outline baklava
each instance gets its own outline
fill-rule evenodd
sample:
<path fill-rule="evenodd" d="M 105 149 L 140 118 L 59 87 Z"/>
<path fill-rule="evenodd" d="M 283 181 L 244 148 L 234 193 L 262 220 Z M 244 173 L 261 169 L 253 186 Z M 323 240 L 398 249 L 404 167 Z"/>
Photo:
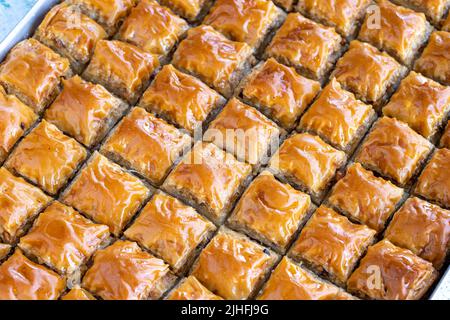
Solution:
<path fill-rule="evenodd" d="M 197 300 L 223 300 L 222 298 L 214 294 L 205 287 L 193 276 L 188 277 L 183 279 L 170 293 L 167 298 L 169 300 L 190 300 L 188 301 Z"/>
<path fill-rule="evenodd" d="M 447 123 L 447 125 L 443 134 L 440 141 L 440 146 L 445 148 L 450 149 L 450 119 Z"/>
<path fill-rule="evenodd" d="M 12 246 L 8 244 L 0 243 L 0 262 L 7 257 L 11 250 Z"/>
<path fill-rule="evenodd" d="M 440 28 L 444 31 L 450 32 L 450 13 L 445 20 L 444 20 L 442 24 L 442 28 Z"/>
<path fill-rule="evenodd" d="M 419 12 L 423 12 L 431 22 L 437 26 L 443 16 L 446 12 L 450 5 L 447 0 L 393 0 L 393 2 L 397 3 L 403 6 L 408 7 Z"/>
<path fill-rule="evenodd" d="M 66 294 L 60 299 L 63 300 L 81 301 L 96 300 L 94 296 L 84 289 L 79 287 L 74 287 Z"/>
<path fill-rule="evenodd" d="M 199 22 L 204 16 L 204 15 L 208 10 L 213 2 L 213 0 L 192 0 L 188 1 L 184 0 L 160 0 L 159 2 L 163 5 L 168 7 L 181 16 L 185 18 L 192 23 Z"/>

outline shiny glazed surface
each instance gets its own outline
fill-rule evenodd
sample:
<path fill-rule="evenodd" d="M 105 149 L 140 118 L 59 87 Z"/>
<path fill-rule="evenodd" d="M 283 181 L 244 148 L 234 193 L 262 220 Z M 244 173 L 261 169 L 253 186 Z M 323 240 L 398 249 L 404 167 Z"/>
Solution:
<path fill-rule="evenodd" d="M 159 0 L 162 4 L 167 6 L 181 15 L 185 17 L 190 20 L 194 20 L 198 15 L 200 12 L 203 5 L 206 1 L 207 0 L 192 0 L 188 1 L 184 0 Z"/>
<path fill-rule="evenodd" d="M 61 298 L 61 300 L 74 300 L 72 301 L 78 300 L 82 300 L 80 301 L 87 300 L 96 300 L 90 293 L 83 289 L 78 287 L 71 289 L 68 293 Z"/>
<path fill-rule="evenodd" d="M 172 291 L 168 297 L 168 300 L 223 300 L 219 296 L 215 295 L 206 288 L 193 276 L 188 276 L 190 277 L 185 278 L 181 284 L 176 289 Z"/>

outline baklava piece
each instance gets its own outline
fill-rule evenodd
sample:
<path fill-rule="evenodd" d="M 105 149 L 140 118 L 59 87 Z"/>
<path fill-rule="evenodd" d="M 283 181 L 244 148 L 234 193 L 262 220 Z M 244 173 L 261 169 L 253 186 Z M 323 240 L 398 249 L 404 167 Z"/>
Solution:
<path fill-rule="evenodd" d="M 340 286 L 344 286 L 347 280 L 360 258 L 366 250 L 368 246 L 373 243 L 376 232 L 366 226 L 352 223 L 345 217 L 337 213 L 333 210 L 324 206 L 320 206 L 316 211 L 302 230 L 299 237 L 293 245 L 290 251 L 290 256 L 295 259 L 303 261 L 312 268 Z"/>
<path fill-rule="evenodd" d="M 316 134 L 328 143 L 338 149 L 350 154 L 362 138 L 369 127 L 376 118 L 376 114 L 372 107 L 356 99 L 353 94 L 343 89 L 339 83 L 333 78 L 319 96 L 301 118 L 299 126 L 299 130 Z"/>
<path fill-rule="evenodd" d="M 272 157 L 269 163 L 270 168 L 281 180 L 286 180 L 303 191 L 311 195 L 313 200 L 319 204 L 338 170 L 346 163 L 346 158 L 345 153 L 334 148 L 324 142 L 321 138 L 305 133 L 295 134 L 284 141 L 278 150 Z"/>
<path fill-rule="evenodd" d="M 436 25 L 438 25 L 441 19 L 446 12 L 450 5 L 449 0 L 393 0 L 393 2 L 403 6 L 408 7 L 416 11 L 424 13 L 430 21 Z"/>
<path fill-rule="evenodd" d="M 418 179 L 414 192 L 424 197 L 425 198 L 438 203 L 443 207 L 450 208 L 450 149 L 437 149 L 425 167 Z"/>
<path fill-rule="evenodd" d="M 90 217 L 98 223 L 108 225 L 111 233 L 117 237 L 140 207 L 144 200 L 148 198 L 150 191 L 139 179 L 127 172 L 118 165 L 110 161 L 99 153 L 95 152 L 86 165 L 76 177 L 62 195 L 63 202 L 73 207 L 82 213 Z"/>
<path fill-rule="evenodd" d="M 442 28 L 440 28 L 444 31 L 450 32 L 450 12 L 447 17 L 443 23 L 442 24 Z"/>
<path fill-rule="evenodd" d="M 21 140 L 4 165 L 12 171 L 22 176 L 40 187 L 49 194 L 55 195 L 66 183 L 72 176 L 87 156 L 87 151 L 75 140 L 65 135 L 55 126 L 43 120 L 25 138 Z"/>
<path fill-rule="evenodd" d="M 85 218 L 71 208 L 64 205 L 58 202 L 54 202 L 41 213 L 35 221 L 32 228 L 25 236 L 20 239 L 19 246 L 24 252 L 37 258 L 39 262 L 44 264 L 57 271 L 61 274 L 70 276 L 79 269 L 102 244 L 105 243 L 109 236 L 109 228 L 105 225 L 98 225 Z"/>
<path fill-rule="evenodd" d="M 376 122 L 358 150 L 356 156 L 356 161 L 361 163 L 365 167 L 370 170 L 377 172 L 383 176 L 393 180 L 401 186 L 406 186 L 419 169 L 432 149 L 432 144 L 413 130 L 406 124 L 393 118 L 383 117 Z"/>
<path fill-rule="evenodd" d="M 289 258 L 284 257 L 272 273 L 258 297 L 259 300 L 352 300 L 356 299 L 343 290 L 336 286 L 323 280 L 311 272 L 293 262 Z"/>
<path fill-rule="evenodd" d="M 91 294 L 87 291 L 78 286 L 73 288 L 70 291 L 62 297 L 61 300 L 83 301 L 96 300 L 96 298 Z"/>
<path fill-rule="evenodd" d="M 387 105 L 382 109 L 385 116 L 393 117 L 408 124 L 413 129 L 428 139 L 432 139 L 444 122 L 450 108 L 450 88 L 442 85 L 419 74 L 412 71 L 407 77 L 403 79 L 397 91 L 391 98 Z"/>
<path fill-rule="evenodd" d="M 241 98 L 247 103 L 254 106 L 286 130 L 292 129 L 295 125 L 299 117 L 312 101 L 320 90 L 320 84 L 317 82 L 304 77 L 300 75 L 292 68 L 282 65 L 272 58 L 268 60 L 257 65 L 253 70 L 251 74 L 244 79 L 239 89 Z"/>
<path fill-rule="evenodd" d="M 282 10 L 277 7 L 272 1 L 262 0 L 217 0 L 203 21 L 203 23 L 211 26 L 234 41 L 244 42 L 256 50 L 260 48 L 265 38 L 269 33 L 280 25 L 285 16 Z"/>
<path fill-rule="evenodd" d="M 188 1 L 184 0 L 160 0 L 159 2 L 163 5 L 168 7 L 176 13 L 191 22 L 199 22 L 204 16 L 209 9 L 213 1 L 211 0 L 192 0 Z"/>
<path fill-rule="evenodd" d="M 141 0 L 137 6 L 131 10 L 130 14 L 125 20 L 118 33 L 115 37 L 120 40 L 131 43 L 148 52 L 162 56 L 167 55 L 184 34 L 189 27 L 185 20 L 173 14 L 171 10 L 160 5 L 155 0 Z"/>
<path fill-rule="evenodd" d="M 369 44 L 355 40 L 350 43 L 349 49 L 337 63 L 332 75 L 345 89 L 354 93 L 358 99 L 373 105 L 377 109 L 386 102 L 389 96 L 394 90 L 396 85 L 407 71 L 406 67 L 402 66 L 393 58 Z"/>
<path fill-rule="evenodd" d="M 423 13 L 419 13 L 407 8 L 395 5 L 387 0 L 377 0 L 377 7 L 371 9 L 367 14 L 358 36 L 361 41 L 365 41 L 370 43 L 379 49 L 387 52 L 394 57 L 400 62 L 406 65 L 410 65 L 416 56 L 419 50 L 425 42 L 431 32 L 431 27 Z M 379 17 L 377 21 L 373 15 L 378 11 Z M 374 25 L 379 21 L 380 26 Z"/>
<path fill-rule="evenodd" d="M 228 221 L 229 224 L 235 229 L 241 231 L 254 238 L 282 253 L 286 250 L 297 230 L 302 226 L 309 216 L 311 205 L 310 197 L 304 193 L 278 181 L 270 172 L 263 171 L 257 178 L 253 180 L 240 199 Z"/>
<path fill-rule="evenodd" d="M 58 93 L 60 80 L 71 75 L 70 63 L 68 59 L 62 57 L 34 39 L 27 39 L 16 45 L 9 53 L 4 61 L 0 65 L 0 82 L 9 94 L 14 94 L 23 102 L 32 108 L 36 113 L 40 113 L 54 98 Z"/>
<path fill-rule="evenodd" d="M 111 94 L 102 86 L 88 82 L 77 76 L 63 81 L 63 89 L 59 95 L 45 112 L 45 119 L 55 125 L 61 130 L 74 138 L 79 142 L 88 147 L 93 147 L 103 139 L 107 131 L 113 126 L 128 107 L 126 103 Z"/>
<path fill-rule="evenodd" d="M 370 0 L 340 0 L 336 1 L 324 0 L 298 0 L 297 10 L 306 16 L 307 16 L 322 23 L 333 27 L 344 37 L 348 39 L 352 38 L 355 34 L 359 26 L 365 15 L 367 7 L 373 2 Z"/>
<path fill-rule="evenodd" d="M 415 70 L 430 78 L 440 82 L 445 85 L 450 85 L 450 59 L 449 55 L 450 49 L 450 32 L 440 31 L 434 31 L 431 35 L 428 43 L 419 59 L 415 63 Z"/>
<path fill-rule="evenodd" d="M 203 25 L 189 30 L 187 34 L 187 38 L 181 42 L 174 54 L 172 62 L 176 67 L 186 72 L 198 77 L 204 82 L 219 92 L 226 97 L 231 97 L 242 76 L 248 72 L 254 60 L 252 54 L 252 50 L 246 43 L 231 41 L 210 26 Z"/>
<path fill-rule="evenodd" d="M 198 130 L 202 129 L 205 124 L 216 115 L 218 110 L 225 104 L 226 100 L 215 91 L 196 78 L 192 76 L 179 71 L 171 65 L 165 65 L 155 77 L 153 81 L 141 99 L 139 105 L 149 111 L 163 118 L 170 123 L 189 132 L 192 136 Z"/>
<path fill-rule="evenodd" d="M 168 263 L 176 273 L 182 273 L 188 269 L 195 258 L 198 250 L 209 238 L 211 234 L 215 229 L 214 225 L 197 213 L 195 209 L 182 203 L 177 199 L 163 193 L 156 193 L 144 208 L 129 229 L 125 231 L 124 235 L 128 238 L 137 242 Z"/>
<path fill-rule="evenodd" d="M 298 1 L 294 0 L 273 0 L 273 1 L 275 4 L 289 12 L 290 10 L 291 12 L 294 8 L 294 4 Z"/>
<path fill-rule="evenodd" d="M 107 89 L 133 106 L 147 86 L 153 73 L 159 65 L 158 56 L 148 53 L 137 47 L 131 44 L 115 40 L 101 40 L 96 45 L 93 56 L 89 64 L 83 73 L 83 77 L 89 81 L 103 85 Z"/>
<path fill-rule="evenodd" d="M 165 190 L 184 199 L 190 204 L 195 207 L 203 214 L 216 223 L 221 223 L 224 219 L 234 203 L 249 176 L 251 172 L 251 166 L 245 163 L 239 161 L 232 155 L 223 151 L 213 144 L 209 143 L 198 142 L 193 148 L 182 160 L 169 175 L 162 186 Z"/>
<path fill-rule="evenodd" d="M 196 263 L 193 268 L 192 275 L 196 277 L 201 283 L 214 293 L 226 299 L 239 300 L 251 298 L 257 293 L 256 291 L 263 280 L 266 276 L 277 259 L 277 255 L 257 243 L 252 241 L 247 237 L 225 228 L 221 228 L 216 235 L 201 253 Z"/>
<path fill-rule="evenodd" d="M 387 240 L 384 240 L 368 248 L 367 254 L 362 259 L 359 266 L 350 277 L 347 283 L 347 287 L 349 291 L 361 297 L 365 298 L 381 300 L 416 300 L 421 298 L 429 288 L 436 278 L 437 274 L 431 263 L 415 255 L 409 250 L 397 247 Z"/>
<path fill-rule="evenodd" d="M 449 120 L 446 127 L 444 132 L 441 138 L 440 143 L 441 147 L 448 148 L 446 149 L 450 149 L 450 120 Z"/>
<path fill-rule="evenodd" d="M 185 278 L 178 284 L 176 288 L 174 288 L 168 296 L 166 300 L 190 300 L 188 301 L 195 300 L 223 300 L 222 298 L 214 294 L 205 287 L 193 276 L 188 276 L 190 277 Z"/>
<path fill-rule="evenodd" d="M 0 122 L 0 164 L 4 161 L 15 144 L 33 124 L 38 118 L 31 108 L 22 103 L 19 99 L 12 95 L 7 95 L 2 86 L 0 86 L 0 119 L 2 119 Z"/>
<path fill-rule="evenodd" d="M 97 296 L 105 300 L 134 300 L 157 299 L 167 290 L 174 280 L 174 276 L 170 273 L 169 266 L 159 259 L 144 251 L 134 242 L 119 240 L 112 245 L 104 249 L 97 251 L 94 255 L 92 267 L 85 274 L 82 281 L 82 286 Z"/>
<path fill-rule="evenodd" d="M 427 202 L 415 197 L 407 200 L 400 210 L 396 212 L 385 233 L 385 237 L 395 245 L 408 249 L 420 257 L 433 263 L 435 269 L 440 269 L 444 263 L 450 247 L 450 211 L 443 209 L 436 205 Z"/>
<path fill-rule="evenodd" d="M 47 14 L 35 33 L 35 37 L 44 44 L 51 48 L 63 56 L 69 59 L 73 70 L 78 73 L 81 73 L 84 67 L 89 61 L 94 50 L 95 46 L 98 41 L 107 37 L 105 30 L 98 24 L 87 16 L 83 14 L 76 8 L 66 3 L 63 3 L 52 8 Z"/>
<path fill-rule="evenodd" d="M 33 262 L 23 255 L 24 254 L 17 248 L 15 253 L 0 265 L 0 300 L 57 300 L 64 290 L 66 283 L 64 279 L 55 272 Z"/>
<path fill-rule="evenodd" d="M 246 162 L 254 166 L 258 166 L 267 162 L 269 156 L 274 146 L 278 146 L 279 139 L 282 133 L 278 126 L 254 108 L 247 105 L 235 98 L 232 98 L 215 119 L 211 123 L 203 138 L 205 141 L 212 142 L 221 148 L 233 154 L 238 160 Z"/>
<path fill-rule="evenodd" d="M 365 170 L 359 163 L 355 163 L 348 167 L 344 177 L 340 179 L 333 187 L 330 195 L 327 200 L 327 204 L 346 216 L 351 220 L 364 224 L 380 233 L 383 230 L 389 218 L 400 204 L 405 194 L 403 190 L 390 182 L 375 176 L 371 171 Z"/>
<path fill-rule="evenodd" d="M 0 243 L 0 262 L 5 258 L 7 257 L 11 250 L 12 246 L 8 244 Z"/>
<path fill-rule="evenodd" d="M 191 144 L 191 140 L 190 136 L 180 131 L 171 125 L 140 108 L 136 107 L 122 120 L 102 146 L 101 152 L 116 162 L 137 172 L 155 185 L 160 185 L 174 163 Z"/>
<path fill-rule="evenodd" d="M 265 56 L 274 58 L 284 64 L 295 67 L 299 72 L 310 78 L 323 82 L 325 77 L 331 69 L 340 54 L 342 38 L 333 28 L 327 27 L 308 19 L 297 13 L 290 13 L 281 27 L 277 32 L 265 51 Z"/>

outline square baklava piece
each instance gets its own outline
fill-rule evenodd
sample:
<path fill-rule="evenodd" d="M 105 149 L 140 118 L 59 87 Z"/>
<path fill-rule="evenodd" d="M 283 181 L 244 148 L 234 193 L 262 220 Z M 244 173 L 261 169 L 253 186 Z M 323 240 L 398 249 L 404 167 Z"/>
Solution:
<path fill-rule="evenodd" d="M 148 111 L 153 113 L 179 128 L 184 129 L 193 136 L 197 130 L 200 131 L 206 123 L 216 115 L 218 110 L 224 105 L 226 101 L 223 97 L 196 78 L 192 76 L 179 71 L 171 65 L 165 65 L 155 77 L 151 84 L 144 93 L 139 103 L 139 105 Z"/>
<path fill-rule="evenodd" d="M 363 298 L 382 300 L 416 300 L 421 298 L 430 287 L 438 275 L 431 263 L 415 255 L 409 250 L 400 248 L 394 245 L 387 240 L 384 240 L 368 248 L 367 254 L 362 259 L 358 267 L 351 275 L 347 283 L 347 289 L 351 292 Z"/>
<path fill-rule="evenodd" d="M 189 276 L 181 280 L 179 284 L 170 292 L 166 299 L 169 300 L 190 300 L 188 301 L 197 300 L 223 300 L 222 298 L 214 294 L 205 287 L 193 276 Z"/>
<path fill-rule="evenodd" d="M 107 89 L 130 104 L 134 104 L 138 99 L 147 86 L 153 73 L 159 65 L 158 56 L 148 53 L 137 47 L 131 44 L 115 40 L 101 40 L 96 45 L 93 56 L 89 64 L 83 73 L 83 77 L 89 81 L 103 85 Z"/>
<path fill-rule="evenodd" d="M 54 300 L 58 299 L 65 289 L 66 283 L 64 279 L 52 270 L 35 263 L 30 260 L 17 248 L 13 255 L 0 265 L 0 300 Z"/>
<path fill-rule="evenodd" d="M 261 47 L 266 36 L 281 24 L 285 16 L 282 10 L 276 6 L 272 1 L 262 0 L 217 0 L 203 21 L 203 23 L 211 26 L 234 41 L 244 42 L 256 50 Z"/>
<path fill-rule="evenodd" d="M 405 203 L 395 214 L 385 233 L 385 237 L 395 245 L 408 249 L 425 260 L 432 262 L 436 269 L 440 269 L 444 263 L 450 248 L 450 211 L 443 209 L 436 205 L 427 202 L 415 197 L 407 200 Z"/>
<path fill-rule="evenodd" d="M 431 32 L 431 26 L 427 21 L 425 15 L 404 7 L 398 6 L 387 0 L 379 0 L 376 7 L 372 8 L 367 14 L 358 36 L 361 41 L 365 41 L 370 43 L 379 49 L 387 52 L 394 57 L 400 62 L 406 65 L 410 65 L 416 56 L 419 50 L 425 42 Z M 373 19 L 376 11 L 379 16 L 379 20 Z M 379 26 L 374 24 L 379 21 Z"/>
<path fill-rule="evenodd" d="M 445 85 L 450 85 L 450 60 L 447 53 L 450 52 L 450 32 L 440 31 L 434 31 L 431 35 L 427 45 L 419 59 L 415 61 L 414 69 L 419 72 L 428 77 L 440 82 Z"/>
<path fill-rule="evenodd" d="M 278 150 L 272 157 L 269 163 L 270 170 L 276 174 L 281 180 L 286 180 L 301 190 L 311 195 L 313 200 L 319 204 L 336 174 L 337 170 L 341 168 L 346 162 L 346 158 L 345 153 L 334 148 L 325 142 L 319 137 L 306 133 L 296 133 L 284 141 Z"/>
<path fill-rule="evenodd" d="M 328 73 L 339 56 L 342 45 L 342 38 L 333 28 L 327 27 L 308 19 L 297 13 L 290 13 L 281 27 L 276 33 L 265 51 L 265 56 L 274 58 L 284 64 L 295 67 L 299 72 L 310 78 L 323 82 L 325 77 Z"/>
<path fill-rule="evenodd" d="M 182 198 L 197 209 L 206 216 L 216 223 L 221 223 L 225 218 L 239 194 L 251 172 L 251 165 L 239 161 L 232 155 L 223 151 L 211 143 L 197 142 L 192 149 L 173 170 L 163 184 L 163 188 L 168 192 Z"/>
<path fill-rule="evenodd" d="M 109 129 L 113 126 L 128 107 L 127 104 L 107 91 L 103 86 L 91 83 L 84 80 L 78 76 L 62 81 L 63 87 L 61 92 L 46 111 L 44 116 L 47 121 L 52 123 L 64 132 L 73 137 L 79 142 L 88 147 L 92 147 L 99 143 L 104 137 Z"/>
<path fill-rule="evenodd" d="M 91 293 L 90 293 L 84 289 L 78 286 L 73 288 L 70 291 L 62 297 L 61 300 L 81 301 L 97 300 L 96 299 Z"/>
<path fill-rule="evenodd" d="M 40 187 L 49 194 L 55 195 L 67 182 L 72 176 L 87 156 L 87 152 L 82 145 L 75 140 L 65 135 L 54 125 L 42 120 L 25 138 L 21 140 L 8 159 L 5 166 L 12 171 L 22 176 Z"/>
<path fill-rule="evenodd" d="M 353 297 L 340 288 L 323 280 L 307 269 L 294 263 L 291 259 L 284 257 L 274 270 L 258 296 L 258 300 L 353 300 Z"/>
<path fill-rule="evenodd" d="M 256 109 L 243 103 L 234 97 L 227 104 L 209 126 L 203 137 L 205 141 L 212 142 L 221 148 L 231 153 L 240 161 L 245 161 L 250 164 L 256 166 L 267 162 L 269 154 L 275 146 L 278 146 L 279 139 L 282 133 L 278 126 L 261 113 Z"/>
<path fill-rule="evenodd" d="M 202 244 L 209 240 L 211 234 L 215 229 L 213 224 L 197 213 L 195 209 L 182 203 L 176 198 L 160 192 L 155 194 L 147 205 L 145 206 L 131 226 L 125 231 L 124 235 L 128 238 L 137 242 L 168 263 L 177 273 L 181 273 L 187 270 L 195 258 L 197 253 Z"/>
<path fill-rule="evenodd" d="M 261 283 L 277 260 L 277 255 L 243 235 L 222 227 L 201 253 L 192 270 L 192 275 L 196 277 L 201 283 L 214 293 L 226 299 L 239 300 L 251 298 L 257 293 L 256 291 Z"/>
<path fill-rule="evenodd" d="M 298 130 L 316 134 L 334 147 L 350 154 L 362 138 L 369 127 L 376 118 L 376 114 L 372 107 L 356 99 L 353 94 L 343 89 L 339 83 L 333 78 L 314 102 L 301 118 Z"/>
<path fill-rule="evenodd" d="M 9 53 L 6 58 L 0 65 L 0 83 L 6 90 L 9 94 L 13 94 L 37 113 L 39 113 L 55 98 L 59 91 L 59 83 L 62 78 L 70 76 L 72 73 L 69 60 L 60 56 L 49 48 L 43 45 L 35 39 L 27 39 L 16 45 Z"/>
<path fill-rule="evenodd" d="M 364 140 L 356 154 L 356 161 L 361 163 L 365 167 L 382 175 L 392 180 L 401 186 L 406 186 L 418 170 L 420 170 L 422 165 L 432 148 L 432 144 L 413 130 L 406 124 L 396 119 L 385 117 L 381 117 L 374 125 Z"/>
<path fill-rule="evenodd" d="M 419 12 L 423 12 L 427 17 L 433 24 L 438 25 L 441 19 L 447 11 L 450 5 L 449 0 L 394 0 L 393 2 L 397 3 L 403 6 L 408 7 L 414 10 Z"/>
<path fill-rule="evenodd" d="M 191 140 L 190 136 L 180 131 L 176 128 L 139 107 L 136 107 L 124 118 L 121 121 L 104 143 L 101 149 L 101 152 L 118 163 L 123 165 L 128 168 L 137 172 L 155 185 L 160 185 L 172 166 L 186 149 L 191 145 Z"/>
<path fill-rule="evenodd" d="M 320 84 L 316 81 L 311 80 L 300 75 L 292 67 L 288 67 L 279 63 L 274 58 L 269 58 L 267 61 L 259 63 L 252 71 L 242 82 L 239 89 L 241 98 L 247 103 L 255 107 L 282 127 L 287 130 L 293 129 L 299 117 L 312 101 L 320 90 Z"/>
<path fill-rule="evenodd" d="M 396 85 L 407 71 L 407 69 L 386 53 L 380 51 L 368 43 L 364 43 L 354 39 L 350 44 L 348 51 L 338 61 L 332 75 L 345 89 L 354 93 L 358 99 L 373 105 L 377 109 L 384 104 L 394 89 Z"/>
<path fill-rule="evenodd" d="M 25 253 L 37 258 L 39 262 L 43 263 L 62 274 L 70 276 L 80 268 L 100 246 L 108 240 L 109 234 L 108 226 L 96 224 L 85 218 L 74 210 L 58 202 L 54 202 L 41 213 L 35 221 L 30 231 L 20 239 L 19 246 Z"/>
<path fill-rule="evenodd" d="M 77 8 L 65 3 L 63 3 L 54 7 L 49 11 L 36 31 L 35 36 L 37 39 L 63 56 L 69 59 L 73 70 L 78 73 L 81 73 L 84 67 L 89 61 L 94 50 L 95 46 L 98 41 L 107 37 L 105 30 L 93 20 L 80 12 Z"/>
<path fill-rule="evenodd" d="M 219 92 L 226 97 L 231 97 L 242 76 L 248 72 L 254 60 L 252 53 L 252 49 L 246 43 L 231 41 L 210 26 L 203 25 L 189 30 L 187 34 L 187 38 L 181 42 L 174 54 L 172 62 L 176 67 L 199 78 L 208 85 Z"/>
<path fill-rule="evenodd" d="M 302 261 L 309 266 L 335 283 L 344 287 L 347 280 L 360 258 L 366 250 L 368 246 L 374 243 L 375 231 L 366 226 L 353 223 L 330 208 L 321 205 L 315 212 L 302 230 L 298 238 L 292 246 L 289 254 L 292 258 Z"/>
<path fill-rule="evenodd" d="M 413 129 L 428 139 L 432 139 L 442 126 L 450 109 L 450 87 L 444 86 L 413 71 L 403 79 L 399 87 L 383 110 L 385 116 L 393 117 L 408 124 Z"/>
<path fill-rule="evenodd" d="M 390 182 L 376 176 L 370 171 L 365 169 L 358 163 L 354 163 L 348 167 L 345 175 L 334 185 L 330 194 L 326 201 L 327 204 L 346 216 L 351 220 L 364 224 L 380 233 L 385 227 L 386 223 L 393 213 L 399 206 L 405 194 L 404 190 L 396 186 Z"/>
<path fill-rule="evenodd" d="M 174 14 L 171 10 L 160 5 L 155 0 L 141 0 L 137 6 L 132 9 L 130 15 L 126 18 L 119 31 L 115 37 L 120 40 L 131 43 L 148 52 L 162 56 L 167 55 L 185 33 L 189 27 L 186 21 Z"/>
<path fill-rule="evenodd" d="M 213 2 L 212 0 L 192 0 L 188 1 L 184 0 L 160 0 L 159 2 L 163 5 L 168 7 L 174 11 L 174 12 L 183 17 L 189 21 L 193 23 L 198 22 L 202 19 L 210 7 Z"/>
<path fill-rule="evenodd" d="M 84 276 L 82 282 L 82 286 L 89 291 L 105 300 L 136 300 L 157 299 L 173 284 L 174 278 L 170 271 L 169 266 L 160 259 L 143 250 L 134 242 L 118 240 L 110 246 L 95 253 L 93 259 L 93 263 Z"/>
<path fill-rule="evenodd" d="M 118 236 L 146 199 L 148 198 L 150 191 L 143 182 L 103 156 L 95 152 L 89 160 L 62 195 L 62 201 L 88 216 L 98 223 L 108 225 L 112 234 Z"/>
<path fill-rule="evenodd" d="M 423 170 L 418 179 L 414 192 L 424 197 L 425 198 L 438 203 L 443 207 L 450 208 L 450 149 L 444 149 L 437 149 Z"/>
<path fill-rule="evenodd" d="M 282 183 L 275 178 L 272 174 L 267 171 L 263 171 L 249 186 L 241 197 L 228 221 L 229 224 L 235 229 L 241 231 L 282 253 L 284 253 L 296 232 L 304 223 L 307 219 L 311 210 L 311 201 L 308 195 L 291 187 L 290 185 Z"/>
<path fill-rule="evenodd" d="M 14 243 L 20 235 L 24 233 L 26 225 L 49 203 L 50 197 L 46 196 L 40 189 L 28 183 L 23 179 L 15 176 L 6 169 L 2 167 L 0 169 L 0 239 L 7 243 Z"/>
<path fill-rule="evenodd" d="M 450 120 L 449 120 L 440 140 L 440 146 L 444 148 L 450 149 Z"/>
<path fill-rule="evenodd" d="M 37 119 L 38 117 L 31 108 L 22 103 L 19 99 L 12 95 L 8 95 L 1 85 L 0 88 L 0 119 L 2 119 L 0 122 L 0 164 L 5 160 L 15 144 L 33 124 Z"/>

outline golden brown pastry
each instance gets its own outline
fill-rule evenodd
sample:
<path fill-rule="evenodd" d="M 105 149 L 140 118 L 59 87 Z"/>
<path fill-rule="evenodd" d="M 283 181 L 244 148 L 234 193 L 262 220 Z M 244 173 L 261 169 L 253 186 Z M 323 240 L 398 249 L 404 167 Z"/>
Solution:
<path fill-rule="evenodd" d="M 82 288 L 78 287 L 74 287 L 65 295 L 60 299 L 63 300 L 74 300 L 72 301 L 79 300 L 81 301 L 86 300 L 97 300 L 90 293 Z"/>
<path fill-rule="evenodd" d="M 449 14 L 443 23 L 442 24 L 442 28 L 440 28 L 444 31 L 450 32 L 450 16 Z"/>
<path fill-rule="evenodd" d="M 287 11 L 292 11 L 294 4 L 297 1 L 293 0 L 274 0 L 273 2 Z"/>
<path fill-rule="evenodd" d="M 7 257 L 11 250 L 12 246 L 8 244 L 0 243 L 0 261 Z"/>
<path fill-rule="evenodd" d="M 207 8 L 211 1 L 207 0 L 188 0 L 190 1 L 182 0 L 160 0 L 161 4 L 162 4 L 170 8 L 174 11 L 179 15 L 187 19 L 191 22 L 197 21 L 204 10 L 201 8 Z"/>
<path fill-rule="evenodd" d="M 193 276 L 189 276 L 181 281 L 181 283 L 171 292 L 167 298 L 169 300 L 223 300 L 222 298 L 214 294 L 205 287 Z"/>
<path fill-rule="evenodd" d="M 450 149 L 450 119 L 447 123 L 447 125 L 443 134 L 441 138 L 441 139 L 440 143 L 442 147 L 444 147 L 448 149 Z"/>
<path fill-rule="evenodd" d="M 445 13 L 449 6 L 448 1 L 444 0 L 395 0 L 393 1 L 403 6 L 408 7 L 416 11 L 425 13 L 425 14 L 430 21 L 436 25 L 439 24 L 442 17 Z"/>

